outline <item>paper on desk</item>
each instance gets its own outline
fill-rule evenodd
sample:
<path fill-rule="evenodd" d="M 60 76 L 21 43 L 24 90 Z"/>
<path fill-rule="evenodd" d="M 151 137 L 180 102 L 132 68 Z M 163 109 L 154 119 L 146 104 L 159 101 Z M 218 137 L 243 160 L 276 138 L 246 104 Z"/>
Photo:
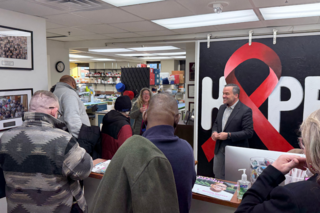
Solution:
<path fill-rule="evenodd" d="M 107 168 L 111 161 L 112 160 L 108 160 L 104 162 L 102 162 L 97 164 L 93 167 L 92 172 L 99 173 L 100 173 L 104 174 Z"/>
<path fill-rule="evenodd" d="M 205 177 L 201 176 L 197 176 L 197 178 L 193 188 L 192 191 L 193 192 L 211 197 L 223 200 L 230 201 L 232 198 L 237 189 L 237 185 L 235 184 L 230 183 L 218 180 L 214 178 Z"/>

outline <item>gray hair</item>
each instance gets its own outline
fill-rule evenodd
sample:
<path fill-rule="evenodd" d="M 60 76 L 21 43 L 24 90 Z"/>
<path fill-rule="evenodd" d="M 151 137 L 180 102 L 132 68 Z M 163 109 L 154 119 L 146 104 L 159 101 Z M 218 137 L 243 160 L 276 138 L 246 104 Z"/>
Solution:
<path fill-rule="evenodd" d="M 300 128 L 302 139 L 305 147 L 305 151 L 307 162 L 309 169 L 312 173 L 320 173 L 320 110 L 316 110 L 316 111 L 309 115 L 309 117 L 304 121 L 303 122 Z M 317 178 L 318 183 L 320 183 L 320 177 Z M 312 168 L 310 168 L 310 165 L 312 165 Z"/>
<path fill-rule="evenodd" d="M 40 91 L 35 92 L 30 102 L 29 109 L 30 112 L 38 112 L 47 113 L 47 115 L 50 111 L 49 107 L 58 107 L 59 109 L 59 102 L 57 96 L 52 93 L 48 91 L 42 90 L 38 90 Z"/>
<path fill-rule="evenodd" d="M 240 93 L 240 89 L 238 85 L 230 83 L 230 84 L 225 85 L 225 87 L 233 87 L 233 91 L 232 89 L 233 93 L 234 94 L 236 95 L 237 93 L 239 97 Z"/>

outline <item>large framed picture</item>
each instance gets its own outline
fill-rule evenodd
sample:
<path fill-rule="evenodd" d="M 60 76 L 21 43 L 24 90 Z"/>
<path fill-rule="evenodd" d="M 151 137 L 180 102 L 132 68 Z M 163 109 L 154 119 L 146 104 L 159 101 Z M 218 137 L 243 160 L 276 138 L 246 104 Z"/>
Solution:
<path fill-rule="evenodd" d="M 195 81 L 195 64 L 196 63 L 193 62 L 189 63 L 189 81 Z"/>
<path fill-rule="evenodd" d="M 14 127 L 21 126 L 23 122 L 22 119 L 24 115 L 24 113 L 28 111 L 30 109 L 28 109 L 33 93 L 33 89 L 31 88 L 29 89 L 22 89 L 4 90 L 0 90 L 0 131 L 2 130 L 9 129 Z"/>
<path fill-rule="evenodd" d="M 33 32 L 31 31 L 23 30 L 4 26 L 0 26 L 0 69 L 24 70 L 33 70 Z"/>

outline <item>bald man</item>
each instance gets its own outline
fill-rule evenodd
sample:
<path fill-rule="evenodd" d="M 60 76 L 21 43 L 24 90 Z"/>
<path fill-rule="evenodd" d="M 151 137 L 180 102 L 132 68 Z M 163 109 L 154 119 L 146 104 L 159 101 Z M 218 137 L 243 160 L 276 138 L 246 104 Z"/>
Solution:
<path fill-rule="evenodd" d="M 74 137 L 78 139 L 79 134 L 82 124 L 90 126 L 90 122 L 83 103 L 76 92 L 76 83 L 73 77 L 65 75 L 60 78 L 60 82 L 57 83 L 53 93 L 58 97 L 60 106 L 60 111 L 62 115 L 60 119 L 65 122 L 67 126 L 69 131 Z"/>
<path fill-rule="evenodd" d="M 192 148 L 188 142 L 174 135 L 174 131 L 179 121 L 180 117 L 176 100 L 170 95 L 166 93 L 161 93 L 152 97 L 151 101 L 150 101 L 148 110 L 143 113 L 143 120 L 147 122 L 147 129 L 143 135 L 144 137 L 148 139 L 163 152 L 171 164 L 174 175 L 178 197 L 180 213 L 188 213 L 190 208 L 192 196 L 192 189 L 196 179 L 196 175 L 194 165 L 195 163 Z"/>
<path fill-rule="evenodd" d="M 7 212 L 44 213 L 42 212 L 51 213 L 57 212 L 62 213 L 69 213 L 74 209 L 80 209 L 87 213 L 87 205 L 84 197 L 84 193 L 80 186 L 79 181 L 88 177 L 92 169 L 93 165 L 92 159 L 70 134 L 62 130 L 66 125 L 57 119 L 59 107 L 58 99 L 55 95 L 48 91 L 37 91 L 31 99 L 29 107 L 29 112 L 24 113 L 24 123 L 20 126 L 5 132 L 0 139 L 0 166 L 3 170 L 6 183 Z"/>

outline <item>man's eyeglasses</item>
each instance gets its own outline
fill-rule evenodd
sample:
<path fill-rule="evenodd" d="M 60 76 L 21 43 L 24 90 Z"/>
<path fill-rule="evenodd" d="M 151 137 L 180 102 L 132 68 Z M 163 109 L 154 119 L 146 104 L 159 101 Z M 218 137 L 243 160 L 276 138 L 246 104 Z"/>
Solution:
<path fill-rule="evenodd" d="M 298 140 L 299 146 L 303 151 L 305 148 L 305 147 L 302 137 L 299 137 Z"/>
<path fill-rule="evenodd" d="M 58 110 L 58 118 L 62 117 L 62 113 Z M 51 108 L 51 110 L 55 108 L 58 108 L 56 107 L 49 107 L 50 110 Z"/>

